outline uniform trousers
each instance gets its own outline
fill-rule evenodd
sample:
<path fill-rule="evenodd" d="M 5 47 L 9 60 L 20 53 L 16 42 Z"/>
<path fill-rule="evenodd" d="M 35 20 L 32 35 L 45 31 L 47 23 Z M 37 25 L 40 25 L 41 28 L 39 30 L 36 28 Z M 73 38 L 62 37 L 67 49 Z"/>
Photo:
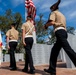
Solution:
<path fill-rule="evenodd" d="M 26 46 L 24 46 L 26 54 L 25 55 L 25 65 L 24 69 L 27 70 L 28 70 L 28 65 L 30 68 L 30 70 L 34 70 L 35 69 L 33 65 L 33 60 L 31 51 L 33 43 L 33 37 L 29 37 L 25 38 L 25 40 Z"/>
<path fill-rule="evenodd" d="M 11 41 L 13 42 L 9 42 L 10 52 L 9 50 L 10 54 L 10 67 L 12 68 L 16 68 L 16 63 L 15 56 L 15 52 L 17 44 L 17 42 Z"/>
<path fill-rule="evenodd" d="M 53 47 L 51 52 L 50 57 L 49 69 L 52 73 L 56 73 L 56 68 L 57 58 L 59 53 L 62 47 L 67 54 L 71 60 L 74 64 L 76 67 L 76 54 L 71 47 L 68 42 L 67 39 L 68 36 L 66 31 L 63 29 L 59 29 L 61 30 L 57 30 L 55 33 L 56 38 L 57 40 Z"/>

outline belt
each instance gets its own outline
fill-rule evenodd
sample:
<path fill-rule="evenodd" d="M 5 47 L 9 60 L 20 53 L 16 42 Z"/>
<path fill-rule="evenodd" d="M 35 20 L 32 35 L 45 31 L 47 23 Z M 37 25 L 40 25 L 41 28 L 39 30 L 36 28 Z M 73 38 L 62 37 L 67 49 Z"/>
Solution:
<path fill-rule="evenodd" d="M 16 40 L 9 40 L 9 42 L 19 42 Z"/>
<path fill-rule="evenodd" d="M 56 32 L 58 30 L 62 29 L 67 30 L 63 27 L 59 27 L 55 28 L 54 32 Z"/>
<path fill-rule="evenodd" d="M 29 37 L 33 37 L 33 35 L 25 35 L 25 38 Z"/>

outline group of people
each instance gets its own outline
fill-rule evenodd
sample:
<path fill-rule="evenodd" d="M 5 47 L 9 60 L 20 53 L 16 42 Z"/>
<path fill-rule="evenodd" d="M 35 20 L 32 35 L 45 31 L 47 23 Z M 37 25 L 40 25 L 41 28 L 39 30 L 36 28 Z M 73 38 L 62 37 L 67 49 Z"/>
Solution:
<path fill-rule="evenodd" d="M 25 50 L 26 54 L 25 58 L 26 56 L 25 61 L 24 69 L 21 70 L 24 72 L 28 72 L 28 65 L 29 67 L 30 65 L 30 69 L 29 73 L 34 74 L 32 73 L 36 73 L 34 71 L 35 69 L 33 65 L 33 61 L 32 57 L 31 50 L 33 43 L 33 34 L 32 33 L 35 29 L 33 23 L 31 21 L 32 17 L 31 19 L 31 16 L 27 16 L 27 19 L 25 24 L 24 22 L 21 28 L 22 30 L 22 40 Z M 7 41 L 7 45 L 10 55 L 10 70 L 16 70 L 17 69 L 15 57 L 15 52 L 18 41 L 18 36 L 19 32 L 15 29 L 15 25 L 17 24 L 13 23 L 11 25 L 11 29 L 8 30 L 6 34 L 7 38 L 6 41 Z"/>
<path fill-rule="evenodd" d="M 76 54 L 73 50 L 69 44 L 67 40 L 68 35 L 67 34 L 66 25 L 66 21 L 65 16 L 57 9 L 59 9 L 59 5 L 61 0 L 59 0 L 54 4 L 50 7 L 50 8 L 52 12 L 49 17 L 49 19 L 44 26 L 45 30 L 46 28 L 47 30 L 48 26 L 53 26 L 55 35 L 56 37 L 56 42 L 53 47 L 50 55 L 49 66 L 49 68 L 48 69 L 44 69 L 44 71 L 51 74 L 52 75 L 56 75 L 56 68 L 57 58 L 60 51 L 62 47 L 63 47 L 63 48 L 67 54 L 74 64 L 76 67 Z M 33 32 L 35 27 L 34 26 L 31 22 L 32 17 L 31 16 L 27 16 L 26 22 L 24 23 L 23 24 L 21 28 L 22 30 L 22 40 L 26 53 L 25 64 L 23 69 L 21 70 L 24 72 L 31 73 L 29 74 L 34 74 L 35 72 L 35 68 L 33 64 L 33 60 L 31 52 L 31 50 L 33 43 L 33 36 L 32 32 Z M 11 29 L 7 31 L 6 35 L 7 37 L 7 44 L 8 48 L 10 51 L 10 70 L 15 70 L 17 69 L 16 64 L 14 52 L 16 48 L 18 39 L 18 32 L 15 28 L 15 23 L 12 23 L 11 25 Z M 29 72 L 28 70 L 28 65 L 30 68 Z"/>

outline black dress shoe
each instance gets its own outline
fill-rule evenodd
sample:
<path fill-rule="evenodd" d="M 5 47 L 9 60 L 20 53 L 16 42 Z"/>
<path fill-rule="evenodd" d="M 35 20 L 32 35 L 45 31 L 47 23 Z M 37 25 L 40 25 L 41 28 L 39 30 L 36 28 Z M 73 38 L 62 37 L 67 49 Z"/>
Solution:
<path fill-rule="evenodd" d="M 57 74 L 51 73 L 49 74 L 51 75 L 55 75 Z"/>
<path fill-rule="evenodd" d="M 22 72 L 24 72 L 28 73 L 28 70 L 24 69 L 22 69 Z"/>
<path fill-rule="evenodd" d="M 18 69 L 16 68 L 12 68 L 11 66 L 10 70 L 13 71 Z"/>
<path fill-rule="evenodd" d="M 55 75 L 57 74 L 48 69 L 44 69 L 44 71 L 51 74 L 51 75 Z"/>
<path fill-rule="evenodd" d="M 45 72 L 50 73 L 52 72 L 48 69 L 44 69 Z"/>
<path fill-rule="evenodd" d="M 35 74 L 35 70 L 31 70 L 27 72 L 30 74 Z"/>
<path fill-rule="evenodd" d="M 10 65 L 9 67 L 11 67 Z"/>

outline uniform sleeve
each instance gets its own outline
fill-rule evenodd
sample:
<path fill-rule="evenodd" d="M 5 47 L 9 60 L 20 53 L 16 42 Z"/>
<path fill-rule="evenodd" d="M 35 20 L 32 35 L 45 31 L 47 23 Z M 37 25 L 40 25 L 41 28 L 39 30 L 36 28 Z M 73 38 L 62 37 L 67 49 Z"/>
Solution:
<path fill-rule="evenodd" d="M 6 33 L 6 37 L 7 35 L 9 38 L 10 34 L 10 32 L 9 29 Z"/>
<path fill-rule="evenodd" d="M 55 21 L 55 13 L 53 11 L 50 15 L 49 20 L 51 20 Z"/>
<path fill-rule="evenodd" d="M 21 29 L 25 30 L 25 25 L 23 23 Z"/>

